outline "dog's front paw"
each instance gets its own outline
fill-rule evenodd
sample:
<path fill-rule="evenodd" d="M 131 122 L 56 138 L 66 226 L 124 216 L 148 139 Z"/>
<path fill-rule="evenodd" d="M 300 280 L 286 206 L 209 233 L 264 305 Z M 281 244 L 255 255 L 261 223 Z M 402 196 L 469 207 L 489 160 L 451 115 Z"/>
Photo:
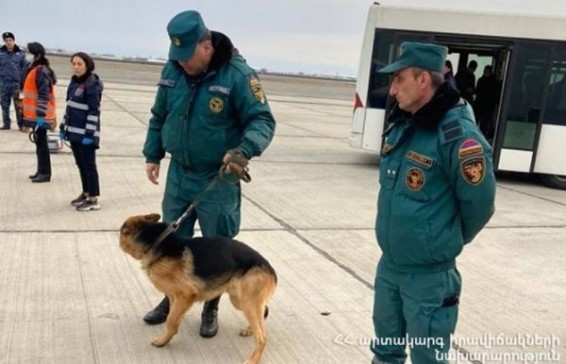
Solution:
<path fill-rule="evenodd" d="M 251 336 L 253 333 L 253 329 L 252 331 L 251 327 L 246 327 L 248 328 L 242 329 L 240 330 L 239 335 L 243 337 Z"/>
<path fill-rule="evenodd" d="M 167 345 L 170 340 L 169 338 L 165 337 L 157 337 L 157 338 L 153 340 L 151 344 L 154 346 L 158 347 L 162 347 L 166 345 Z"/>

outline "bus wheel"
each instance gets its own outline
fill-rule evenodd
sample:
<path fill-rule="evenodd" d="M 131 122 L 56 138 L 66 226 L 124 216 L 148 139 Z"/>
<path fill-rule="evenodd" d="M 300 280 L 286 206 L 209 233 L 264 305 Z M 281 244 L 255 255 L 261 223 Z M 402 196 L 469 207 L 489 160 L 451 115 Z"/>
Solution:
<path fill-rule="evenodd" d="M 562 189 L 566 189 L 566 176 L 554 175 L 540 175 L 541 181 L 546 185 L 553 188 Z"/>

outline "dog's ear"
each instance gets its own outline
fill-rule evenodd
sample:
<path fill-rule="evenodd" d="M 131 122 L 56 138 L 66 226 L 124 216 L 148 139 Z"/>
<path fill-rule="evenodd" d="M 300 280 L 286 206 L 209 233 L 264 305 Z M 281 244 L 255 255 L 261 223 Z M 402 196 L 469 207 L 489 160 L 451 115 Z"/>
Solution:
<path fill-rule="evenodd" d="M 153 213 L 144 216 L 144 220 L 155 222 L 157 222 L 159 221 L 161 216 L 159 214 Z"/>

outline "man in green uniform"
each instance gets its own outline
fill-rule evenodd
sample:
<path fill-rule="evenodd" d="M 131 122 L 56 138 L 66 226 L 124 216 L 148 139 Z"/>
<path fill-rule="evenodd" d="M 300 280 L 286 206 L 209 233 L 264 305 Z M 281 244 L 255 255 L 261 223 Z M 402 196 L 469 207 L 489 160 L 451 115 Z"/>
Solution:
<path fill-rule="evenodd" d="M 411 361 L 416 364 L 447 363 L 445 356 L 450 347 L 450 335 L 455 331 L 461 286 L 461 280 L 455 260 L 462 250 L 486 224 L 494 213 L 495 179 L 493 172 L 491 147 L 476 127 L 471 107 L 443 79 L 442 70 L 447 53 L 446 47 L 432 44 L 407 42 L 402 44 L 400 59 L 377 72 L 392 74 L 390 93 L 397 101 L 389 119 L 390 124 L 385 132 L 380 167 L 380 187 L 376 228 L 376 235 L 382 254 L 376 271 L 373 321 L 376 337 L 371 346 L 374 356 L 373 363 L 405 363 L 407 347 L 411 348 Z"/>
<path fill-rule="evenodd" d="M 170 223 L 179 218 L 192 202 L 200 195 L 219 172 L 221 165 L 226 164 L 230 172 L 240 176 L 246 160 L 261 154 L 273 138 L 275 127 L 275 122 L 258 77 L 236 50 L 227 36 L 207 29 L 199 13 L 195 11 L 186 11 L 176 15 L 166 27 L 171 41 L 168 61 L 163 69 L 149 125 L 143 153 L 146 158 L 146 172 L 150 181 L 157 184 L 160 170 L 160 161 L 167 151 L 171 156 L 162 206 L 164 222 Z M 178 230 L 179 234 L 190 238 L 194 233 L 194 226 L 197 219 L 204 236 L 234 237 L 239 232 L 241 196 L 240 185 L 221 181 L 211 188 Z M 204 304 L 200 336 L 213 337 L 218 332 L 217 313 L 220 296 Z M 143 318 L 149 325 L 165 322 L 169 309 L 169 302 L 166 298 Z"/>

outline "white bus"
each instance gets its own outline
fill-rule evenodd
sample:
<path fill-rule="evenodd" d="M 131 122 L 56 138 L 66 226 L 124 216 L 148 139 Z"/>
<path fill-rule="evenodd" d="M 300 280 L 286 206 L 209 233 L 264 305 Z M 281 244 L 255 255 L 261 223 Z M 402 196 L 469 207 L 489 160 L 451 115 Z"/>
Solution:
<path fill-rule="evenodd" d="M 385 121 L 393 100 L 388 96 L 389 76 L 376 73 L 378 69 L 391 62 L 398 56 L 401 43 L 405 41 L 431 42 L 447 46 L 455 75 L 474 59 L 480 66 L 476 71 L 476 80 L 483 71 L 482 65 L 491 65 L 498 84 L 492 116 L 480 128 L 492 145 L 494 152 L 494 165 L 497 170 L 540 174 L 544 183 L 552 187 L 566 189 L 566 17 L 550 17 L 424 9 L 383 6 L 376 3 L 370 7 L 363 43 L 357 81 L 351 136 L 351 147 L 380 152 Z"/>

